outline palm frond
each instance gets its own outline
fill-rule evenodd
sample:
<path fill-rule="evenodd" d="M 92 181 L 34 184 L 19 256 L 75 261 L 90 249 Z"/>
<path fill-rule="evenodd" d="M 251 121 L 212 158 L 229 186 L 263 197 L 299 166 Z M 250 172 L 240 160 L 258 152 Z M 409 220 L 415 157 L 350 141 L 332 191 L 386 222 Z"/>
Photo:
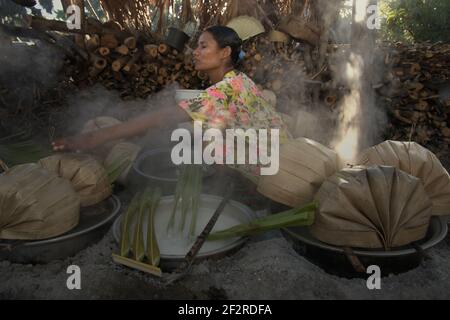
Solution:
<path fill-rule="evenodd" d="M 38 143 L 34 140 L 29 137 L 29 135 L 24 132 L 19 132 L 0 139 L 0 158 L 9 166 L 13 166 L 21 164 L 35 162 L 43 158 L 50 156 L 52 153 L 50 146 L 44 146 Z"/>

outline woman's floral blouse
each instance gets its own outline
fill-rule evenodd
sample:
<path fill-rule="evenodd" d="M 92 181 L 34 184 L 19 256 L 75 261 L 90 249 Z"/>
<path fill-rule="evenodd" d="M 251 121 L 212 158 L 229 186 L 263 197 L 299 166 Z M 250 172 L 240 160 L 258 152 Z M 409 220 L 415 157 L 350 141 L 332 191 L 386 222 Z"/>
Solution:
<path fill-rule="evenodd" d="M 282 121 L 281 117 L 267 101 L 263 98 L 261 93 L 254 82 L 242 72 L 230 71 L 225 75 L 223 80 L 210 87 L 196 98 L 180 101 L 179 106 L 187 112 L 194 121 L 202 121 L 205 128 L 230 129 L 280 129 L 280 143 L 287 139 L 288 133 Z M 246 166 L 244 170 L 249 171 L 253 175 L 259 175 L 259 169 L 254 166 Z"/>

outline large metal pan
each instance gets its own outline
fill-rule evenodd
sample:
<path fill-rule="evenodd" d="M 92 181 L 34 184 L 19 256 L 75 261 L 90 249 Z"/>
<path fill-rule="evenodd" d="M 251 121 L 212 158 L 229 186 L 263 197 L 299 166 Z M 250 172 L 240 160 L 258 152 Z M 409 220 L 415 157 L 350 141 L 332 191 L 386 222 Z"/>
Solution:
<path fill-rule="evenodd" d="M 168 241 L 166 229 L 168 218 L 174 205 L 174 196 L 162 197 L 155 215 L 155 225 L 158 229 L 155 231 L 158 239 L 160 249 L 161 263 L 160 267 L 165 271 L 175 269 L 184 259 L 190 248 L 190 244 L 177 248 L 178 252 L 166 249 L 171 240 Z M 232 253 L 239 249 L 245 243 L 246 238 L 241 237 L 212 243 L 207 241 L 203 246 L 197 256 L 196 260 L 199 261 L 209 258 L 220 258 Z M 223 221 L 222 226 L 230 223 L 229 227 L 238 224 L 247 223 L 254 218 L 254 212 L 248 207 L 241 203 L 231 200 L 227 204 L 218 221 L 214 230 L 221 227 L 221 220 Z M 201 198 L 198 216 L 197 233 L 200 233 L 215 211 L 223 197 L 203 194 Z M 114 238 L 119 244 L 121 236 L 122 215 L 114 223 L 113 230 Z M 144 240 L 147 236 L 147 222 L 143 222 L 143 230 Z M 176 245 L 179 239 L 177 234 L 171 243 Z M 187 218 L 186 225 L 190 226 L 190 218 Z M 195 239 L 191 239 L 193 244 Z"/>
<path fill-rule="evenodd" d="M 376 265 L 380 267 L 383 275 L 387 275 L 391 273 L 401 273 L 412 269 L 418 266 L 424 257 L 426 257 L 425 251 L 440 243 L 446 237 L 448 230 L 447 221 L 447 217 L 432 217 L 427 235 L 424 239 L 411 245 L 398 248 L 389 251 L 352 248 L 353 254 L 358 257 L 364 266 Z M 328 272 L 339 276 L 352 277 L 357 277 L 362 275 L 357 274 L 352 266 L 349 262 L 346 254 L 344 248 L 331 245 L 320 241 L 311 234 L 308 227 L 298 227 L 296 228 L 286 228 L 282 230 L 285 237 L 293 243 L 295 249 L 301 254 Z M 367 277 L 366 273 L 363 276 Z"/>
<path fill-rule="evenodd" d="M 50 239 L 35 241 L 0 241 L 0 260 L 8 260 L 15 263 L 48 263 L 52 261 L 65 259 L 76 254 L 80 251 L 99 240 L 104 236 L 119 213 L 121 206 L 120 200 L 115 196 L 111 196 L 110 198 L 94 206 L 83 208 L 80 213 L 80 221 L 76 228 L 63 235 Z"/>

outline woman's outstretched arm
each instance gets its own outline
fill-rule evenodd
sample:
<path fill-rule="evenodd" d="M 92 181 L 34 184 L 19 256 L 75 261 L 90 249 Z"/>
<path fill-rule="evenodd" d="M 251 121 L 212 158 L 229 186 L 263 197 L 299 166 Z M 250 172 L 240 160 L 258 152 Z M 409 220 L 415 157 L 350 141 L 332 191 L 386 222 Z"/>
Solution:
<path fill-rule="evenodd" d="M 77 150 L 89 150 L 95 148 L 108 142 L 120 139 L 129 138 L 143 134 L 149 129 L 170 122 L 178 123 L 191 120 L 187 113 L 178 107 L 174 108 L 167 107 L 161 108 L 142 115 L 123 123 L 88 133 L 56 140 L 52 144 L 54 151 Z"/>

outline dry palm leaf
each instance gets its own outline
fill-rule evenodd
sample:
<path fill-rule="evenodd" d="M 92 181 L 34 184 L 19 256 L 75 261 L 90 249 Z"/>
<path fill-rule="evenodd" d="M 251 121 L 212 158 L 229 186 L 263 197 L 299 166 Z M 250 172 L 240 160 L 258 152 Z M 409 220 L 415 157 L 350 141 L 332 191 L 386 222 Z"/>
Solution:
<path fill-rule="evenodd" d="M 0 175 L 0 239 L 31 240 L 45 239 L 61 235 L 75 227 L 79 222 L 80 199 L 70 182 L 36 164 L 25 164 L 14 167 Z"/>
<path fill-rule="evenodd" d="M 450 214 L 450 176 L 437 157 L 429 150 L 414 142 L 387 141 L 370 148 L 362 152 L 356 163 L 366 166 L 375 165 L 382 165 L 393 166 L 420 179 L 433 204 L 432 215 L 446 215 Z"/>
<path fill-rule="evenodd" d="M 134 161 L 138 155 L 141 149 L 138 145 L 131 143 L 125 142 L 121 142 L 114 146 L 109 153 L 104 162 L 105 169 L 106 167 L 108 172 L 110 172 L 109 168 L 115 164 L 119 163 L 120 165 L 119 175 L 114 181 L 116 180 L 124 185 L 126 183 L 126 179 Z"/>
<path fill-rule="evenodd" d="M 320 240 L 333 245 L 363 248 L 383 248 L 387 250 L 409 244 L 425 237 L 429 225 L 431 214 L 431 202 L 420 180 L 394 167 L 380 166 L 366 168 L 362 167 L 342 170 L 325 181 L 315 197 L 319 205 L 315 222 L 310 229 L 313 235 Z"/>
<path fill-rule="evenodd" d="M 312 201 L 317 191 L 325 179 L 340 170 L 341 166 L 339 158 L 335 152 L 319 143 L 309 139 L 303 138 L 289 141 L 280 146 L 280 155 L 279 172 L 273 176 L 261 176 L 258 183 L 258 192 L 273 200 L 294 208 L 300 207 Z"/>
<path fill-rule="evenodd" d="M 55 173 L 59 176 L 70 180 L 75 190 L 79 194 L 81 201 L 81 206 L 84 207 L 94 205 L 104 200 L 110 196 L 112 192 L 107 173 L 101 164 L 96 159 L 91 156 L 83 154 L 57 154 L 40 160 L 39 164 L 43 167 Z"/>

